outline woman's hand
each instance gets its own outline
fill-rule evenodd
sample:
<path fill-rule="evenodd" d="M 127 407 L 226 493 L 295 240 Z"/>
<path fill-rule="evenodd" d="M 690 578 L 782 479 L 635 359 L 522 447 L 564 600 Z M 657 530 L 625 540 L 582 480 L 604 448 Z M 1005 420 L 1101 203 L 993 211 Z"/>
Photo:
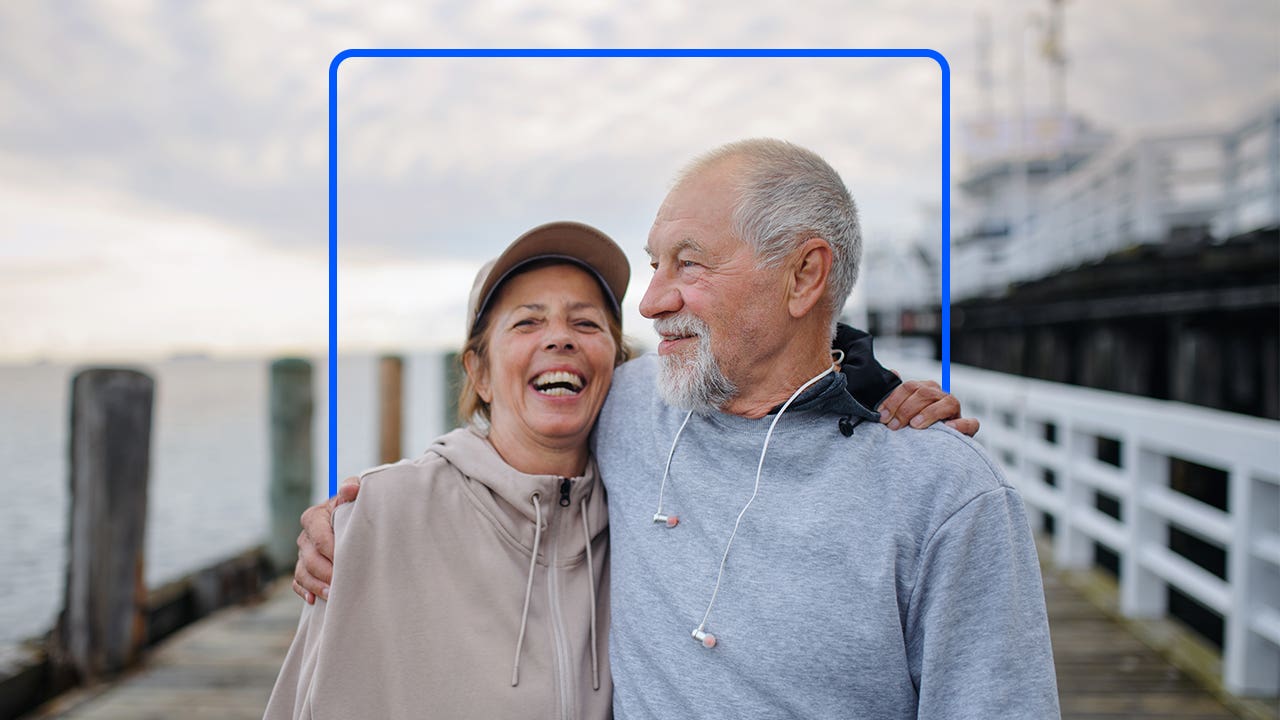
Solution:
<path fill-rule="evenodd" d="M 294 591 L 309 604 L 313 604 L 317 596 L 328 599 L 328 586 L 332 580 L 334 545 L 333 512 L 340 504 L 353 501 L 358 495 L 360 480 L 353 477 L 344 480 L 336 495 L 321 504 L 308 508 L 301 516 L 302 530 L 297 541 L 299 550 L 292 587 Z"/>
<path fill-rule="evenodd" d="M 977 433 L 980 423 L 976 418 L 963 418 L 959 401 L 952 395 L 942 390 L 938 383 L 931 381 L 910 380 L 904 382 L 892 391 L 880 405 L 880 421 L 894 430 L 908 426 L 919 429 L 925 428 L 940 420 L 957 431 L 971 437 Z"/>

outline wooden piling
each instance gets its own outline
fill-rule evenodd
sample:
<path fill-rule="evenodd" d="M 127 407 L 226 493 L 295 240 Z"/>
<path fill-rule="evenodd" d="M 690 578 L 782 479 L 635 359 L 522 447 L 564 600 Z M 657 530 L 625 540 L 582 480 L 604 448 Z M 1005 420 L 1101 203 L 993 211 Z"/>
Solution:
<path fill-rule="evenodd" d="M 276 572 L 292 571 L 297 557 L 296 542 L 300 527 L 300 516 L 310 504 L 313 472 L 312 418 L 313 414 L 312 365 L 305 359 L 287 358 L 273 361 L 271 365 L 270 398 L 271 438 L 271 477 L 269 493 L 271 532 L 266 552 Z"/>
<path fill-rule="evenodd" d="M 76 374 L 72 385 L 70 471 L 71 501 L 65 605 L 55 633 L 52 653 L 61 667 L 72 669 L 80 679 L 91 679 L 119 671 L 135 661 L 145 641 L 144 542 L 154 381 L 144 373 L 122 369 L 89 369 Z"/>
<path fill-rule="evenodd" d="M 464 374 L 459 352 L 448 352 L 443 357 L 445 381 L 444 416 L 444 428 L 451 429 L 458 427 L 463 424 L 459 417 L 458 406 L 459 395 L 464 381 Z"/>
<path fill-rule="evenodd" d="M 403 422 L 403 361 L 401 357 L 388 355 L 380 358 L 379 365 L 379 419 L 380 436 L 379 443 L 379 464 L 396 463 L 402 458 L 401 442 Z"/>

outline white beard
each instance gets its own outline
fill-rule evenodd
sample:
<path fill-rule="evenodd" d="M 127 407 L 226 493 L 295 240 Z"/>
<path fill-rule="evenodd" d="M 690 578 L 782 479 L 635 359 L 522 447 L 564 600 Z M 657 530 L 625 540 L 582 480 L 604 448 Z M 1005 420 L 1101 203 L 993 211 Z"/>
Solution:
<path fill-rule="evenodd" d="M 691 315 L 677 315 L 654 321 L 654 328 L 661 335 L 696 335 L 698 339 L 694 352 L 661 356 L 661 364 L 657 382 L 660 396 L 668 405 L 702 414 L 708 414 L 719 409 L 738 394 L 738 388 L 722 372 L 712 352 L 709 329 L 703 321 Z"/>

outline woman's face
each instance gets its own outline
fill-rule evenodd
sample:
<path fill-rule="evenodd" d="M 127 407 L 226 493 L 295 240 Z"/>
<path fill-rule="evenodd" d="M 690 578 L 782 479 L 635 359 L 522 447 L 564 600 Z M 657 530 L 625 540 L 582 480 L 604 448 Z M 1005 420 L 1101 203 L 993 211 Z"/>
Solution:
<path fill-rule="evenodd" d="M 617 347 L 608 329 L 609 310 L 597 281 L 582 268 L 560 263 L 525 271 L 504 282 L 488 312 L 490 316 L 487 361 L 482 364 L 473 356 L 466 361 L 480 397 L 490 404 L 490 435 L 522 443 L 527 448 L 584 446 L 610 386 Z"/>

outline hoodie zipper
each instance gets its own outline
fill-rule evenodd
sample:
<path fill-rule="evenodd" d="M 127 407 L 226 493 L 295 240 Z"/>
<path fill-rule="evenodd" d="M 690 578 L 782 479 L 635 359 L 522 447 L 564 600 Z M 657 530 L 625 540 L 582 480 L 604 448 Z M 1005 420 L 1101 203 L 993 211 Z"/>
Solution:
<path fill-rule="evenodd" d="M 561 512 L 554 512 L 548 519 L 548 530 L 552 537 L 551 554 L 548 563 L 548 592 L 556 661 L 562 720 L 573 720 L 575 714 L 571 681 L 571 673 L 560 600 L 560 581 L 558 568 L 560 537 L 561 533 L 559 528 Z M 560 506 L 569 507 L 569 496 L 572 484 L 567 477 L 561 479 L 560 490 Z M 556 526 L 553 531 L 550 526 L 553 522 Z"/>

